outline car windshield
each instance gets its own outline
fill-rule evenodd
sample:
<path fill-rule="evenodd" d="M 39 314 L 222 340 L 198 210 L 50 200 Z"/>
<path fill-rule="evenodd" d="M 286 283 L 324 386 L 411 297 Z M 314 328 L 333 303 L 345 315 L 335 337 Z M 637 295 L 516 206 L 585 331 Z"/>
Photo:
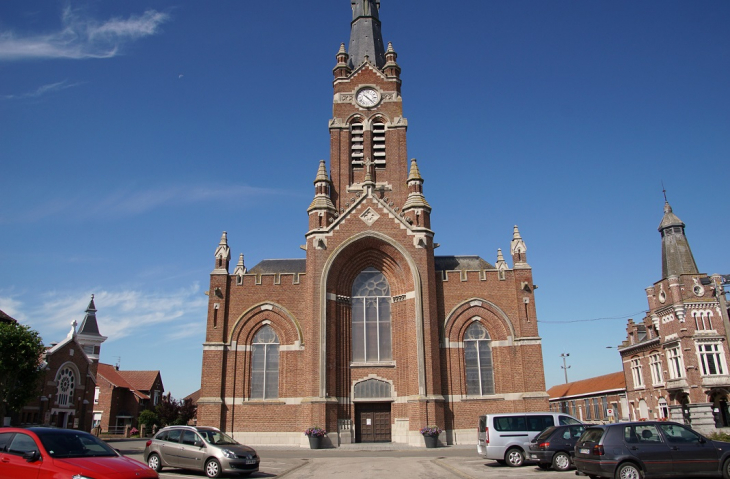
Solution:
<path fill-rule="evenodd" d="M 119 455 L 112 448 L 102 441 L 92 435 L 76 432 L 70 432 L 66 430 L 48 430 L 44 431 L 36 432 L 44 448 L 51 457 L 59 459 L 66 458 L 95 457 L 113 457 Z"/>
<path fill-rule="evenodd" d="M 207 443 L 214 445 L 231 445 L 238 444 L 236 441 L 227 435 L 219 431 L 211 430 L 198 430 L 199 433 Z"/>

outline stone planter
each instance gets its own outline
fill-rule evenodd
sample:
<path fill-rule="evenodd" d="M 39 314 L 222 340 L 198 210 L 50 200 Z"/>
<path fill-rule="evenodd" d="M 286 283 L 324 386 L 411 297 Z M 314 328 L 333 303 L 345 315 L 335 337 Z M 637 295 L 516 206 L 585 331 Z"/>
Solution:
<path fill-rule="evenodd" d="M 431 436 L 425 435 L 422 437 L 424 437 L 426 448 L 434 448 L 438 447 L 438 436 Z"/>
<path fill-rule="evenodd" d="M 318 437 L 314 436 L 308 436 L 310 447 L 312 449 L 321 449 L 322 447 L 323 440 L 323 436 Z"/>

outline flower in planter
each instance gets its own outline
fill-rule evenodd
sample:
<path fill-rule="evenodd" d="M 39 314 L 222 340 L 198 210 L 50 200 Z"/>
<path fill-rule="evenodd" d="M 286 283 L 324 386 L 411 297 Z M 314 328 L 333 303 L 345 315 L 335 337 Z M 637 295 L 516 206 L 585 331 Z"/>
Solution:
<path fill-rule="evenodd" d="M 442 432 L 444 431 L 437 426 L 427 426 L 420 429 L 420 433 L 425 436 L 438 436 Z"/>
<path fill-rule="evenodd" d="M 316 427 L 312 427 L 305 430 L 304 434 L 309 437 L 322 437 L 326 435 L 327 433 L 325 429 L 315 426 Z"/>

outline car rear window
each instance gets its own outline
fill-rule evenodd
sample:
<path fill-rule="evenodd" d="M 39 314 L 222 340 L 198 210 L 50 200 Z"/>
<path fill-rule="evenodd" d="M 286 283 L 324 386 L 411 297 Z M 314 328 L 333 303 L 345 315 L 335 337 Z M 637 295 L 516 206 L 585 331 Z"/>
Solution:
<path fill-rule="evenodd" d="M 10 442 L 10 440 L 14 434 L 15 433 L 0 433 L 0 452 L 4 452 L 7 451 L 7 447 Z"/>
<path fill-rule="evenodd" d="M 534 442 L 539 442 L 544 440 L 548 438 L 556 429 L 556 427 L 549 427 L 537 435 L 533 441 Z"/>
<path fill-rule="evenodd" d="M 579 442 L 588 442 L 599 443 L 606 429 L 600 428 L 589 428 L 584 431 L 579 440 Z"/>
<path fill-rule="evenodd" d="M 624 440 L 628 443 L 640 443 L 647 444 L 645 443 L 657 444 L 662 442 L 662 439 L 655 425 L 633 425 L 624 427 Z"/>
<path fill-rule="evenodd" d="M 521 416 L 502 416 L 494 418 L 494 426 L 496 430 L 502 432 L 525 431 L 530 431 L 539 432 L 550 426 L 554 426 L 554 421 L 552 415 Z"/>
<path fill-rule="evenodd" d="M 183 430 L 177 429 L 173 429 L 168 432 L 168 436 L 165 440 L 172 442 L 179 442 L 182 431 Z"/>
<path fill-rule="evenodd" d="M 494 418 L 494 426 L 496 430 L 501 432 L 522 431 L 526 430 L 525 416 L 503 416 Z"/>
<path fill-rule="evenodd" d="M 479 416 L 479 420 L 478 429 L 480 432 L 485 430 L 485 429 L 487 425 L 487 421 L 486 416 Z"/>

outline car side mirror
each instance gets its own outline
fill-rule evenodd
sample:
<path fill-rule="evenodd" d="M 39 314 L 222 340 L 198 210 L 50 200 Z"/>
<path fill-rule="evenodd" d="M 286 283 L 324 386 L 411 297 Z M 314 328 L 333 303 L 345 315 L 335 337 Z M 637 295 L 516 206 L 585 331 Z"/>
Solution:
<path fill-rule="evenodd" d="M 701 444 L 705 444 L 706 443 L 706 439 L 704 437 L 700 437 L 699 439 L 699 443 Z"/>
<path fill-rule="evenodd" d="M 29 451 L 24 453 L 22 457 L 28 462 L 30 463 L 35 462 L 40 459 L 40 454 L 38 451 L 34 450 L 35 451 Z"/>
<path fill-rule="evenodd" d="M 194 444 L 196 446 L 200 448 L 201 448 L 205 445 L 204 444 L 202 441 L 198 440 L 196 440 Z"/>

